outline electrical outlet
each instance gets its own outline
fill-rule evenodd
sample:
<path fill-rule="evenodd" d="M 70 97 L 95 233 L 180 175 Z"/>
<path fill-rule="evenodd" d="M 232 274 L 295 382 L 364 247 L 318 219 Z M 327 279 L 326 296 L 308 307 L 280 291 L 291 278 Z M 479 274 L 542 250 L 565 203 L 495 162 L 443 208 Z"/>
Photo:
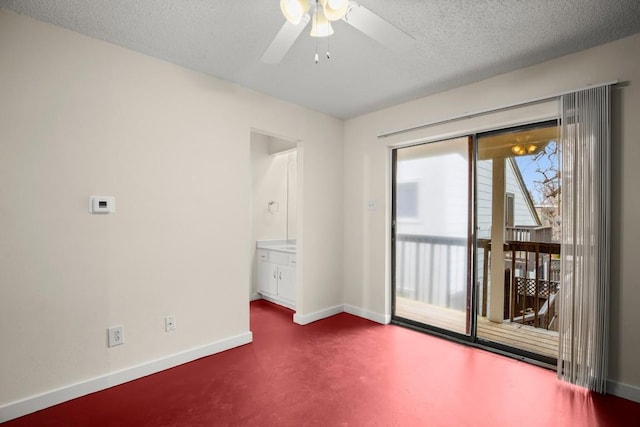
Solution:
<path fill-rule="evenodd" d="M 367 203 L 367 210 L 370 211 L 376 211 L 377 209 L 377 204 L 375 200 L 369 200 Z"/>
<path fill-rule="evenodd" d="M 114 327 L 108 328 L 108 346 L 113 347 L 124 343 L 124 339 L 123 326 L 116 326 Z"/>
<path fill-rule="evenodd" d="M 165 330 L 166 332 L 175 331 L 176 329 L 176 323 L 175 316 L 171 315 L 173 316 L 166 316 L 165 319 Z"/>

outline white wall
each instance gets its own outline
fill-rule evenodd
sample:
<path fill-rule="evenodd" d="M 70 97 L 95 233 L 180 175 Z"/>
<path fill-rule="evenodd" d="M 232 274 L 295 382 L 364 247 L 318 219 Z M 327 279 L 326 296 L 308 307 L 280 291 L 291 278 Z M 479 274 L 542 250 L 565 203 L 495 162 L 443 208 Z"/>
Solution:
<path fill-rule="evenodd" d="M 304 314 L 342 303 L 343 122 L 189 70 L 0 9 L 0 198 L 0 343 L 0 408 L 6 404 L 241 334 L 249 331 L 250 219 L 250 134 L 252 127 L 303 141 L 299 163 L 304 172 L 297 214 L 305 220 L 298 227 L 300 295 L 298 312 Z M 100 217 L 87 212 L 88 197 L 93 194 L 116 196 L 117 213 Z M 106 345 L 106 327 L 124 324 L 125 345 L 109 349 Z M 165 334 L 163 316 L 170 314 L 177 317 L 177 332 Z"/>
<path fill-rule="evenodd" d="M 421 99 L 346 121 L 345 129 L 345 225 L 344 254 L 348 262 L 344 264 L 345 303 L 382 315 L 390 315 L 390 281 L 388 248 L 390 213 L 390 166 L 389 146 L 424 139 L 442 139 L 466 132 L 492 129 L 521 123 L 522 119 L 534 121 L 550 118 L 548 105 L 531 106 L 516 112 L 505 112 L 427 128 L 386 138 L 376 138 L 379 134 L 482 110 L 520 102 L 615 79 L 627 82 L 614 90 L 613 114 L 612 261 L 610 351 L 609 377 L 615 381 L 640 388 L 640 370 L 636 367 L 640 356 L 640 311 L 636 308 L 640 297 L 635 257 L 640 250 L 640 199 L 635 188 L 640 179 L 640 121 L 636 120 L 640 112 L 640 34 L 622 40 Z M 365 202 L 371 199 L 378 200 L 378 211 L 367 211 Z"/>

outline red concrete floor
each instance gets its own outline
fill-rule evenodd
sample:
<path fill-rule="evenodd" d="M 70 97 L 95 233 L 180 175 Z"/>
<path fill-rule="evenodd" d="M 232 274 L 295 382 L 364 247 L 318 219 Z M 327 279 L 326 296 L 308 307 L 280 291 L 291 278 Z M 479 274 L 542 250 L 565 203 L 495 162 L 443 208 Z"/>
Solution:
<path fill-rule="evenodd" d="M 3 427 L 32 426 L 478 426 L 581 426 L 640 426 L 640 404 L 612 396 L 602 396 L 559 382 L 552 371 L 396 326 L 383 326 L 344 313 L 306 326 L 295 325 L 292 321 L 292 312 L 264 301 L 251 303 L 251 328 L 254 334 L 253 343 L 52 407 L 6 423 Z"/>

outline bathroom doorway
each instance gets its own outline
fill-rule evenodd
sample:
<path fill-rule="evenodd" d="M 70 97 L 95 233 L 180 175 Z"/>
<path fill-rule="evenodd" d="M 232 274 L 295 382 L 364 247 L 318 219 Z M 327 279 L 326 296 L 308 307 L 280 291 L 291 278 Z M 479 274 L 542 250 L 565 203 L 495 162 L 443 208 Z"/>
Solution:
<path fill-rule="evenodd" d="M 295 311 L 297 300 L 297 283 L 298 177 L 298 142 L 253 130 L 251 134 L 250 142 L 251 164 L 251 256 L 250 300 L 265 299 Z"/>

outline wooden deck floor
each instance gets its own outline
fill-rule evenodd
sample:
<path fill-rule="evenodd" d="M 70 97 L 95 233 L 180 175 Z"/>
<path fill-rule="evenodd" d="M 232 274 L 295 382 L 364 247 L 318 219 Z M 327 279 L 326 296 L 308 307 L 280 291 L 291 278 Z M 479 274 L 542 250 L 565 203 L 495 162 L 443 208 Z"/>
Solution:
<path fill-rule="evenodd" d="M 558 339 L 558 333 L 525 325 L 510 323 L 494 323 L 483 317 L 478 317 L 478 337 L 484 339 L 557 359 Z M 427 324 L 460 333 L 465 334 L 466 322 L 465 312 L 444 308 L 405 298 L 396 297 L 396 316 Z"/>

